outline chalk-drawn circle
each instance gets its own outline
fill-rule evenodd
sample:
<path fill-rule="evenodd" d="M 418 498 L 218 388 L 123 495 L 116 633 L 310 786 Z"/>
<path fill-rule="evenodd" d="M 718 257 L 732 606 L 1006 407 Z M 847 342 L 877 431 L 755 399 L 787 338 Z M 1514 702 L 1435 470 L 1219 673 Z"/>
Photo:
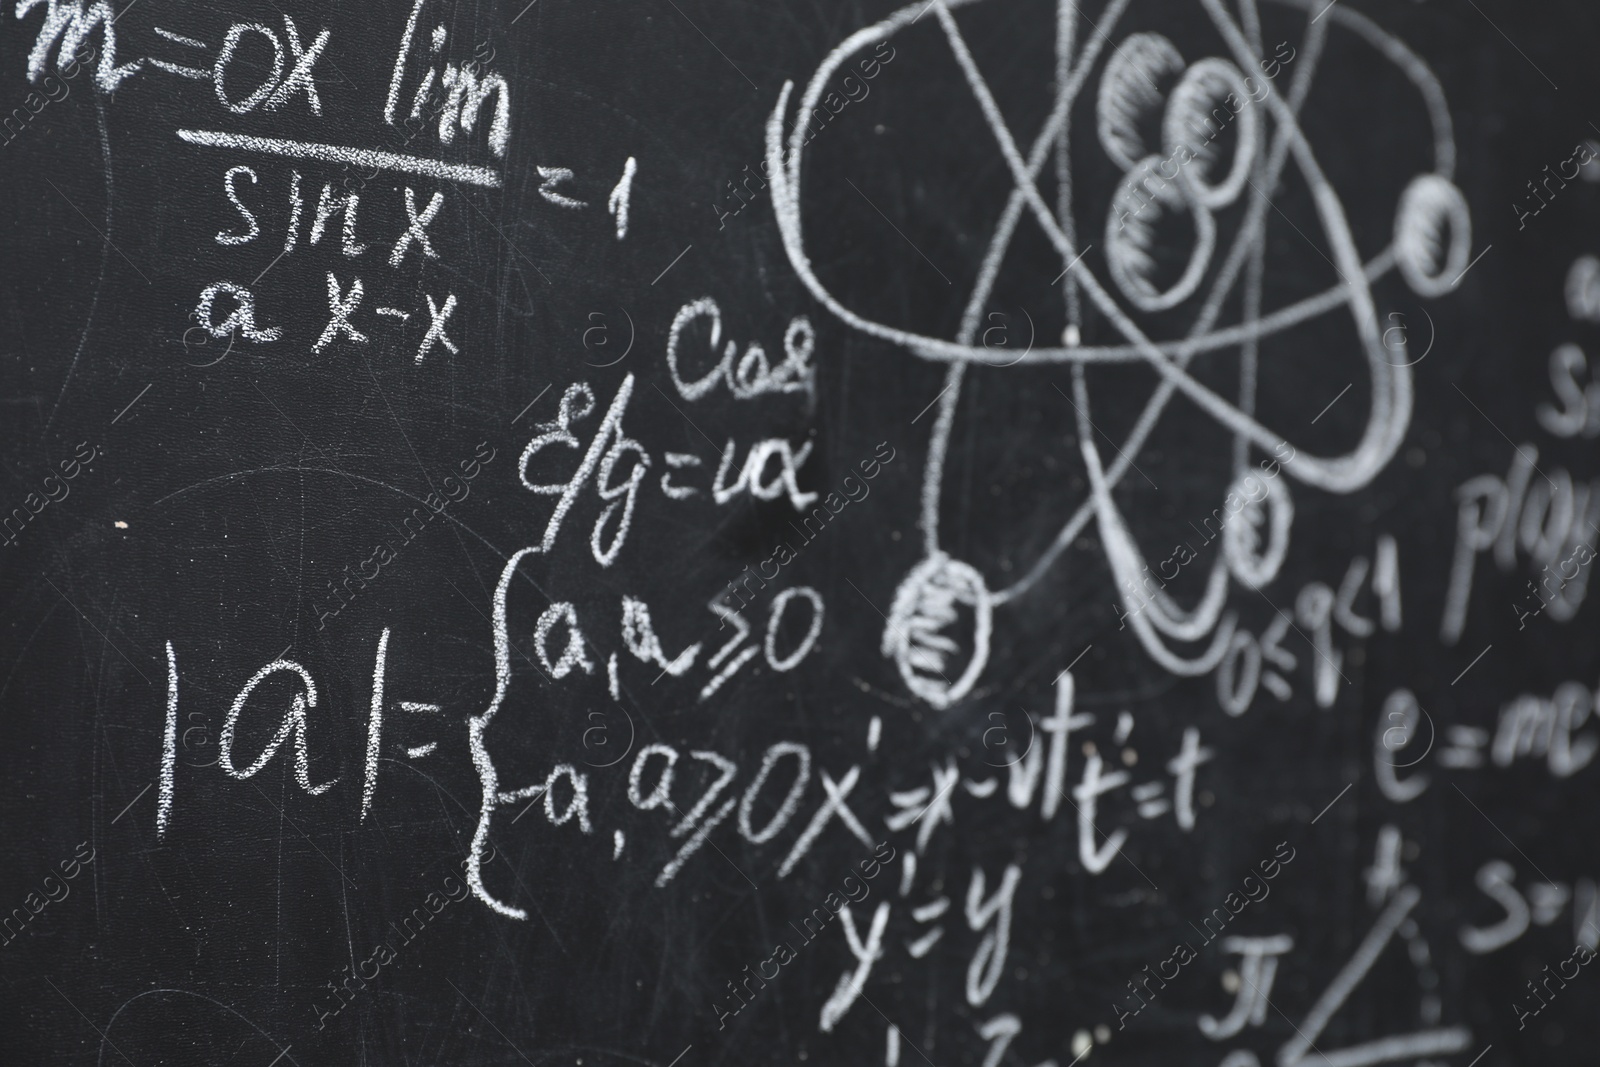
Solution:
<path fill-rule="evenodd" d="M 275 33 L 266 26 L 258 24 L 234 23 L 227 33 L 212 72 L 212 79 L 217 99 L 229 110 L 236 113 L 249 112 L 266 100 L 279 85 L 283 73 L 284 59 L 283 45 Z M 273 62 L 271 76 L 263 80 L 254 91 L 239 101 L 229 100 L 225 86 L 225 74 L 244 35 L 249 32 L 260 34 L 270 42 L 273 49 Z"/>
<path fill-rule="evenodd" d="M 989 655 L 992 623 L 992 599 L 981 574 L 973 567 L 938 551 L 914 568 L 897 589 L 883 636 L 882 653 L 894 659 L 903 682 L 913 693 L 938 709 L 948 708 L 969 693 L 986 664 Z M 963 646 L 950 632 L 960 620 L 960 608 L 972 611 L 971 652 L 964 668 L 952 682 L 946 668 Z"/>
<path fill-rule="evenodd" d="M 778 835 L 792 817 L 808 782 L 811 760 L 809 749 L 803 745 L 791 742 L 778 742 L 767 749 L 758 773 L 742 797 L 738 814 L 738 827 L 745 839 L 754 844 L 763 844 Z M 797 762 L 795 778 L 782 802 L 765 827 L 757 831 L 752 824 L 754 803 L 778 761 L 785 756 L 793 756 Z"/>
<path fill-rule="evenodd" d="M 1165 36 L 1154 33 L 1135 33 L 1127 37 L 1114 51 L 1099 81 L 1096 111 L 1099 140 L 1108 157 L 1124 171 L 1134 168 L 1139 160 L 1154 151 L 1157 146 L 1148 144 L 1140 128 L 1162 109 L 1164 95 L 1160 87 L 1163 81 L 1170 83 L 1184 72 L 1185 61 L 1175 45 Z"/>
<path fill-rule="evenodd" d="M 1184 197 L 1178 184 L 1158 172 L 1164 160 L 1151 154 L 1129 170 L 1114 192 L 1105 226 L 1105 254 L 1111 276 L 1121 293 L 1140 310 L 1151 312 L 1174 308 L 1195 292 L 1209 264 L 1216 242 L 1216 227 L 1210 211 L 1196 199 Z M 1172 220 L 1182 211 L 1187 211 L 1193 224 L 1192 245 L 1186 266 L 1179 279 L 1163 291 L 1154 278 L 1160 264 L 1153 252 Z"/>
<path fill-rule="evenodd" d="M 1186 181 L 1202 205 L 1216 211 L 1233 203 L 1241 194 L 1256 156 L 1258 114 L 1251 102 L 1244 75 L 1231 63 L 1219 58 L 1205 58 L 1191 65 L 1169 97 L 1163 120 L 1163 149 L 1169 161 L 1185 150 L 1193 156 L 1193 161 L 1178 160 L 1180 180 Z M 1236 129 L 1231 163 L 1226 177 L 1215 185 L 1209 179 L 1216 152 L 1216 137 L 1236 121 Z M 1225 120 L 1198 145 L 1196 139 L 1213 121 L 1220 110 Z M 1240 103 L 1238 112 L 1226 103 L 1229 98 Z"/>
<path fill-rule="evenodd" d="M 269 1050 L 288 1052 L 269 1033 L 249 1017 L 219 1000 L 205 994 L 172 988 L 155 988 L 134 994 L 119 1005 L 102 1028 L 96 1028 L 100 1038 L 96 1065 L 108 1063 L 105 1053 L 108 1047 L 122 1059 L 133 1062 L 123 1051 L 131 1049 L 138 1062 L 161 1062 L 161 1043 L 170 1034 L 180 1033 L 197 1048 L 234 1048 L 242 1051 L 252 1037 L 243 1027 L 252 1029 L 262 1044 L 250 1053 L 270 1058 Z M 130 1021 L 120 1023 L 126 1012 Z"/>
<path fill-rule="evenodd" d="M 1229 492 L 1229 497 L 1239 494 L 1244 504 L 1223 528 L 1223 551 L 1230 573 L 1247 589 L 1261 589 L 1275 578 L 1287 555 L 1294 508 L 1291 496 L 1282 479 L 1252 472 L 1235 481 Z M 1263 531 L 1267 535 L 1263 545 Z"/>
<path fill-rule="evenodd" d="M 805 586 L 798 586 L 781 591 L 770 606 L 764 651 L 766 661 L 775 671 L 786 672 L 798 665 L 812 650 L 821 633 L 824 615 L 823 598 L 816 590 Z M 796 596 L 804 597 L 811 605 L 811 617 L 806 635 L 787 657 L 776 656 L 776 644 L 779 630 L 782 625 L 788 605 Z"/>
<path fill-rule="evenodd" d="M 1437 174 L 1422 174 L 1413 179 L 1402 195 L 1396 214 L 1393 239 L 1396 261 L 1403 277 L 1414 291 L 1423 297 L 1439 297 L 1454 290 L 1467 267 L 1471 243 L 1470 213 L 1464 196 L 1454 184 Z"/>

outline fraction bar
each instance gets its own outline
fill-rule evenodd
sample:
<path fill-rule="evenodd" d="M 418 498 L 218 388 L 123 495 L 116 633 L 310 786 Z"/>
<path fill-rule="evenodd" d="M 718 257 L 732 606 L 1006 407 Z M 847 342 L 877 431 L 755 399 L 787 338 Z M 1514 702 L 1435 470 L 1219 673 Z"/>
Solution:
<path fill-rule="evenodd" d="M 178 129 L 176 134 L 184 141 L 199 145 L 255 152 L 291 158 L 303 158 L 332 163 L 350 163 L 380 169 L 419 174 L 446 181 L 460 182 L 494 188 L 500 187 L 501 179 L 497 171 L 485 166 L 448 163 L 432 159 L 392 152 L 310 142 L 252 136 L 216 131 Z"/>

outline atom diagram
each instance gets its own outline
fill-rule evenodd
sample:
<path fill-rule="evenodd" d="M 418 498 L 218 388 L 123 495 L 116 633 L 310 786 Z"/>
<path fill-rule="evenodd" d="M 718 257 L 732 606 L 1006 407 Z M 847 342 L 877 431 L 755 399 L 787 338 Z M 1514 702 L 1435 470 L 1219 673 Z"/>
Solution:
<path fill-rule="evenodd" d="M 1265 55 L 1255 0 L 1241 0 L 1237 20 L 1220 0 L 1196 0 L 1221 39 L 1223 54 L 1190 59 L 1162 33 L 1117 31 L 1132 0 L 1111 0 L 1093 21 L 1069 0 L 1059 7 L 1056 31 L 1058 74 L 1053 108 L 1031 147 L 1018 144 L 964 38 L 954 11 L 994 0 L 918 0 L 842 41 L 817 69 L 789 120 L 793 83 L 785 84 L 765 132 L 774 209 L 789 262 L 814 297 L 849 328 L 948 367 L 924 471 L 921 518 L 924 556 L 897 588 L 881 644 L 910 692 L 937 708 L 948 708 L 970 693 L 987 664 L 995 611 L 1036 585 L 1090 521 L 1095 523 L 1131 629 L 1149 656 L 1174 675 L 1203 676 L 1223 660 L 1235 632 L 1235 615 L 1224 611 L 1232 585 L 1258 590 L 1273 580 L 1287 555 L 1294 505 L 1284 478 L 1255 476 L 1250 450 L 1269 454 L 1295 482 L 1335 494 L 1364 488 L 1392 460 L 1409 426 L 1413 400 L 1411 361 L 1383 330 L 1372 285 L 1396 270 L 1416 295 L 1432 299 L 1453 291 L 1470 265 L 1471 227 L 1466 201 L 1452 181 L 1456 156 L 1449 111 L 1437 78 L 1416 54 L 1366 16 L 1319 0 L 1273 0 L 1307 17 L 1303 40 L 1282 80 L 1247 78 Z M 960 69 L 1012 181 L 953 341 L 872 321 L 846 306 L 818 277 L 806 253 L 801 198 L 807 122 L 836 71 L 854 56 L 901 33 L 931 13 Z M 1069 364 L 1089 492 L 1044 553 L 1011 585 L 993 589 L 977 569 L 940 548 L 939 517 L 944 460 L 968 366 Z M 1334 31 L 1351 35 L 1414 86 L 1431 124 L 1432 169 L 1413 176 L 1398 197 L 1389 246 L 1364 259 L 1345 209 L 1298 120 L 1327 38 Z M 1242 521 L 1227 525 L 1203 594 L 1192 608 L 1139 580 L 1149 565 L 1112 494 L 1174 398 L 1180 394 L 1234 437 L 1231 500 L 1242 501 Z M 1265 339 L 1341 309 L 1350 317 L 1371 388 L 1365 426 L 1353 449 L 1338 455 L 1312 456 L 1257 419 L 1254 397 L 1259 344 Z M 1060 260 L 1068 324 L 1059 347 L 1031 348 L 1021 357 L 974 342 L 1013 236 L 1025 217 L 1037 224 Z M 1291 162 L 1311 194 L 1321 238 L 1339 282 L 1271 310 L 1261 307 L 1263 263 L 1273 208 L 1268 197 Z M 1094 240 L 1105 265 L 1102 276 L 1086 261 L 1068 183 L 1062 182 L 1054 210 L 1039 192 L 1039 176 L 1054 155 L 1058 173 L 1071 173 L 1069 121 L 1079 99 L 1093 104 L 1097 146 L 1122 174 Z M 1110 463 L 1104 461 L 1092 434 L 1086 365 L 1142 362 L 1160 379 Z M 1238 349 L 1240 395 L 1228 399 L 1192 376 L 1187 366 L 1198 354 Z M 1187 215 L 1193 240 L 1176 281 L 1158 278 L 1164 223 Z M 1199 309 L 1185 336 L 1158 340 L 1148 320 L 1157 313 L 1191 304 Z M 1085 302 L 1116 331 L 1118 344 L 1081 345 L 1078 325 Z M 1231 241 L 1223 240 L 1217 214 L 1240 205 L 1244 217 Z M 1231 128 L 1231 161 L 1214 139 L 1218 115 Z M 1238 322 L 1219 322 L 1230 297 L 1241 294 Z M 970 651 L 952 634 L 970 613 Z M 1186 654 L 1174 646 L 1203 644 L 1202 651 Z"/>

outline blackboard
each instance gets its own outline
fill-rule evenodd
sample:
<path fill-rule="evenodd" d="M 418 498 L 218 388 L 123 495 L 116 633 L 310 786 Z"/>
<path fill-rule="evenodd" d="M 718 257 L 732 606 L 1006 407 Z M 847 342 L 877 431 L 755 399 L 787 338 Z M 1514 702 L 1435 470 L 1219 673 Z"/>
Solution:
<path fill-rule="evenodd" d="M 0 485 L 1 1061 L 20 1064 L 877 1065 L 1500 1065 L 1589 1062 L 1597 1031 L 1597 617 L 1586 600 L 1600 527 L 1600 135 L 1593 4 L 1343 0 L 839 0 L 314 4 L 15 0 L 0 19 Z"/>

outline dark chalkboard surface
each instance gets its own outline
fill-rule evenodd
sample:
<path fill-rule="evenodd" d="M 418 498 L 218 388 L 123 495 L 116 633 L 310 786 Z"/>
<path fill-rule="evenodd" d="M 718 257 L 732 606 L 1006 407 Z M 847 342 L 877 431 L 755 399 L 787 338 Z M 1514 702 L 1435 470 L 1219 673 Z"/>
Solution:
<path fill-rule="evenodd" d="M 0 723 L 0 1013 L 4 1064 L 447 1065 L 997 1067 L 1589 1063 L 1599 1034 L 1598 618 L 1587 599 L 1600 529 L 1600 76 L 1600 11 L 1575 0 L 1084 0 L 481 2 L 317 4 L 14 0 L 0 25 Z"/>

